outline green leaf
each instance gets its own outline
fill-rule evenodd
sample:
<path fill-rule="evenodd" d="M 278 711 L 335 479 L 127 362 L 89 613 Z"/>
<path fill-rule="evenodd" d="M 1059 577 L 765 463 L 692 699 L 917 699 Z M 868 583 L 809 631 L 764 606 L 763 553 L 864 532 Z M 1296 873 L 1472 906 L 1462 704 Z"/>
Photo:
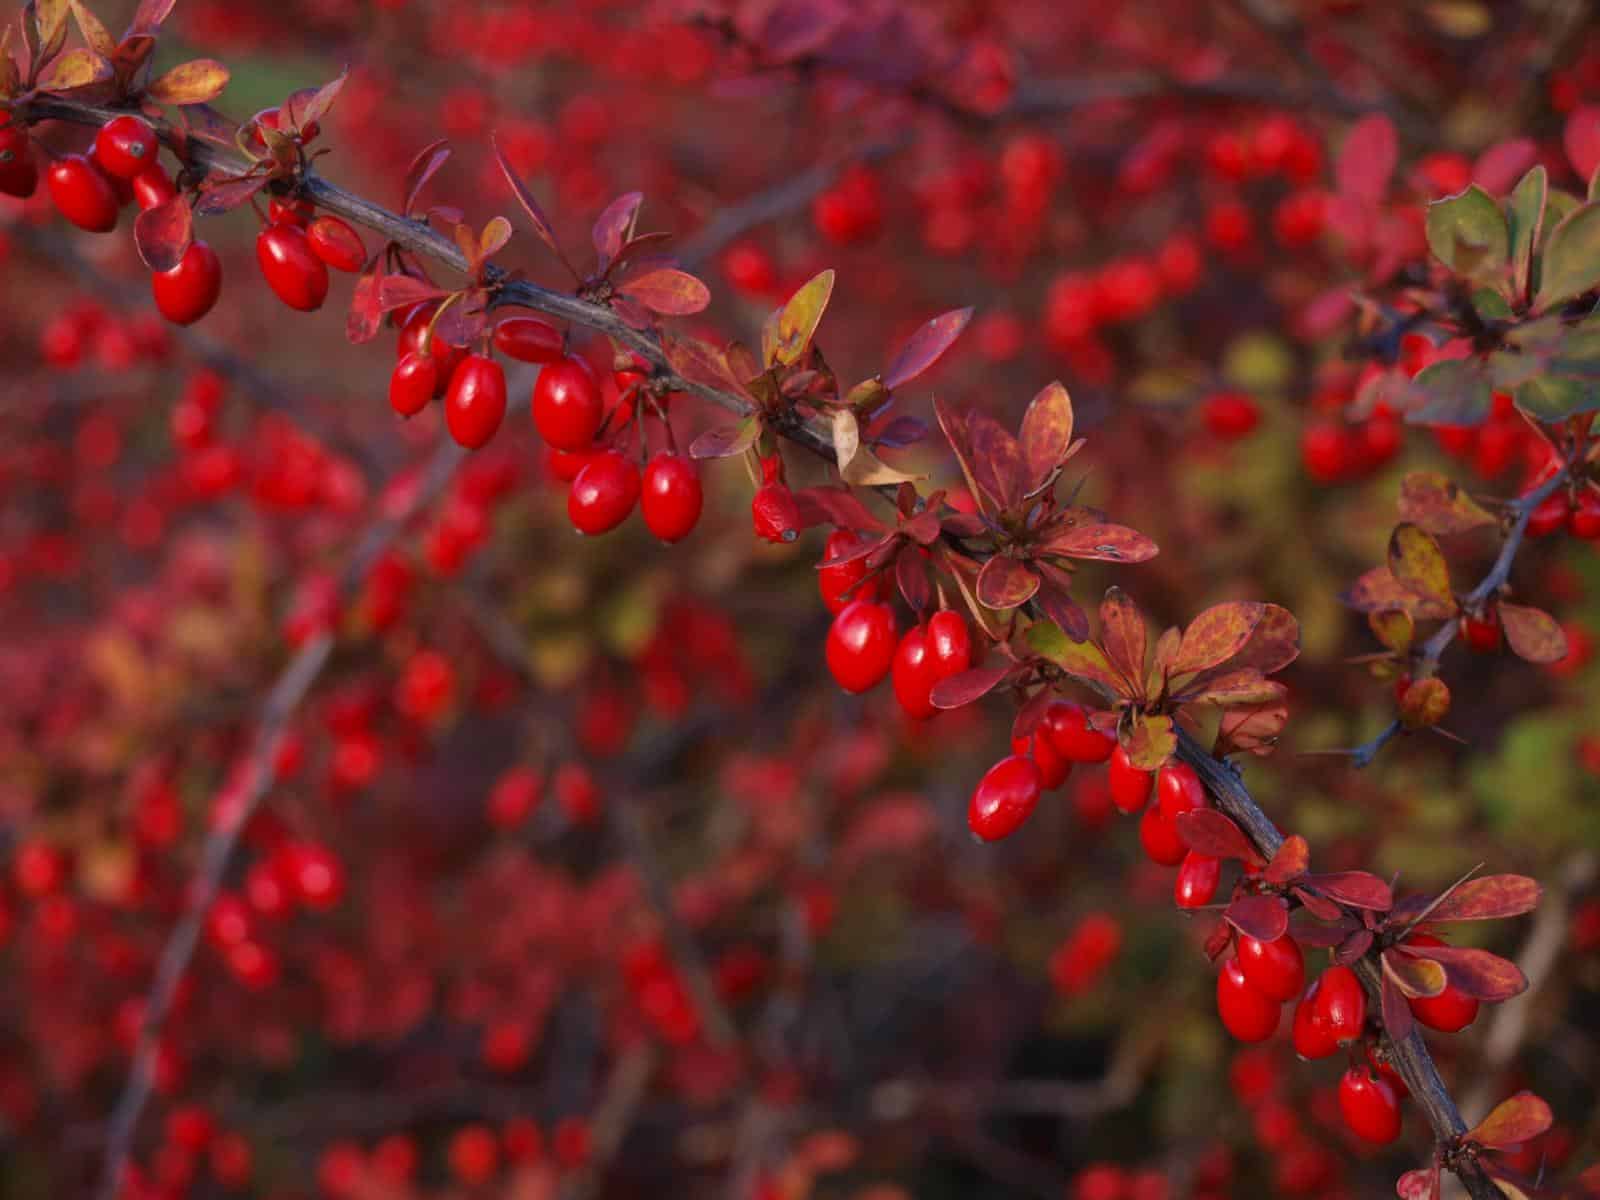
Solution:
<path fill-rule="evenodd" d="M 1473 185 L 1457 195 L 1429 204 L 1426 217 L 1426 235 L 1430 249 L 1439 260 L 1456 272 L 1469 278 L 1490 277 L 1504 266 L 1509 256 L 1510 240 L 1506 219 L 1496 202 L 1480 187 Z"/>
<path fill-rule="evenodd" d="M 1462 425 L 1479 425 L 1488 417 L 1492 402 L 1492 390 L 1480 364 L 1464 359 L 1450 359 L 1431 364 L 1418 373 L 1413 382 L 1428 398 L 1422 407 L 1408 414 L 1407 420 L 1412 423 Z"/>
<path fill-rule="evenodd" d="M 1486 320 L 1504 320 L 1513 316 L 1510 304 L 1500 292 L 1492 288 L 1480 288 L 1474 292 L 1471 298 L 1472 305 L 1479 315 Z"/>
<path fill-rule="evenodd" d="M 1538 420 L 1550 422 L 1560 421 L 1571 415 L 1600 408 L 1600 379 L 1587 381 L 1554 375 L 1539 375 L 1520 384 L 1514 392 L 1514 398 L 1519 409 Z"/>
<path fill-rule="evenodd" d="M 1123 743 L 1132 764 L 1142 770 L 1152 771 L 1161 768 L 1177 750 L 1177 737 L 1172 718 L 1164 715 L 1138 716 Z"/>
<path fill-rule="evenodd" d="M 1126 691 L 1127 685 L 1111 666 L 1101 648 L 1091 641 L 1075 642 L 1054 622 L 1041 621 L 1029 626 L 1024 638 L 1031 649 L 1076 679 L 1088 685 L 1108 699 L 1117 699 Z"/>
<path fill-rule="evenodd" d="M 770 348 L 769 365 L 774 362 L 790 365 L 798 361 L 809 347 L 830 299 L 836 273 L 829 269 L 821 272 L 799 288 L 780 311 L 776 323 L 774 340 Z"/>
<path fill-rule="evenodd" d="M 1548 184 L 1547 172 L 1542 165 L 1537 165 L 1526 173 L 1513 190 L 1509 200 L 1508 213 L 1514 293 L 1518 298 L 1530 296 L 1530 274 L 1534 249 L 1537 244 L 1545 213 Z"/>
<path fill-rule="evenodd" d="M 1580 206 L 1551 232 L 1541 258 L 1541 271 L 1534 306 L 1545 309 L 1565 302 L 1600 285 L 1600 204 Z"/>

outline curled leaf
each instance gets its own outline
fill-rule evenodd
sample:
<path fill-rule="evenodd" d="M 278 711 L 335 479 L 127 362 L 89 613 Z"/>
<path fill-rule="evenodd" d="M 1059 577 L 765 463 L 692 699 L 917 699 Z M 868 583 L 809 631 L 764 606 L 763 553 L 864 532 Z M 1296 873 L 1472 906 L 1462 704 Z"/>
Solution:
<path fill-rule="evenodd" d="M 1384 973 L 1405 996 L 1412 998 L 1430 998 L 1438 996 L 1444 991 L 1447 981 L 1444 969 L 1433 961 L 1412 956 L 1392 946 L 1382 956 L 1382 965 Z"/>
<path fill-rule="evenodd" d="M 638 192 L 630 192 L 618 197 L 598 217 L 591 231 L 592 243 L 599 258 L 599 269 L 602 273 L 618 255 L 636 219 L 644 197 Z"/>
<path fill-rule="evenodd" d="M 152 272 L 168 272 L 177 266 L 193 241 L 193 214 L 187 199 L 179 194 L 141 213 L 135 220 L 135 244 L 141 259 Z"/>
<path fill-rule="evenodd" d="M 447 139 L 439 139 L 425 147 L 414 157 L 407 171 L 404 192 L 404 213 L 410 215 L 423 188 L 442 167 L 452 154 Z"/>
<path fill-rule="evenodd" d="M 1450 983 L 1463 992 L 1484 1001 L 1499 1002 L 1520 994 L 1527 989 L 1528 982 L 1522 971 L 1512 962 L 1485 950 L 1469 947 L 1408 945 L 1404 948 L 1409 953 L 1437 962 L 1448 977 Z"/>

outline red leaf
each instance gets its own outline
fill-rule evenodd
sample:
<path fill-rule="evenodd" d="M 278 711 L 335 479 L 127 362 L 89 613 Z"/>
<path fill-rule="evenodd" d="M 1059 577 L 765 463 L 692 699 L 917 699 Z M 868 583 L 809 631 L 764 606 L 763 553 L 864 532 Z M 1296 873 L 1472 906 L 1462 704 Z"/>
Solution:
<path fill-rule="evenodd" d="M 690 456 L 697 459 L 728 457 L 742 453 L 756 442 L 762 431 L 762 425 L 759 419 L 751 416 L 735 425 L 716 428 L 706 431 L 697 437 L 690 447 Z"/>
<path fill-rule="evenodd" d="M 391 274 L 382 277 L 379 283 L 378 292 L 380 308 L 386 312 L 425 301 L 439 299 L 449 293 L 427 281 L 409 275 Z"/>
<path fill-rule="evenodd" d="M 1382 954 L 1383 971 L 1408 998 L 1435 998 L 1444 991 L 1447 983 L 1447 977 L 1442 965 L 1409 953 L 1401 947 L 1391 947 Z"/>
<path fill-rule="evenodd" d="M 411 215 L 419 193 L 450 157 L 451 151 L 447 139 L 439 139 L 426 147 L 415 156 L 408 169 L 405 181 L 404 196 L 404 213 Z"/>
<path fill-rule="evenodd" d="M 1306 876 L 1305 882 L 1333 900 L 1352 907 L 1386 912 L 1393 907 L 1393 898 L 1389 885 L 1379 878 L 1367 872 L 1353 871 Z"/>
<path fill-rule="evenodd" d="M 141 212 L 135 222 L 136 248 L 143 262 L 152 272 L 168 272 L 178 265 L 193 240 L 193 219 L 188 200 L 179 194 L 156 206 Z"/>
<path fill-rule="evenodd" d="M 1126 526 L 1102 523 L 1075 527 L 1055 536 L 1038 548 L 1039 553 L 1077 559 L 1132 563 L 1144 562 L 1158 554 L 1158 547 L 1150 538 Z"/>
<path fill-rule="evenodd" d="M 1337 944 L 1334 954 L 1334 961 L 1339 964 L 1348 966 L 1352 965 L 1366 954 L 1373 944 L 1375 939 L 1374 934 L 1369 930 L 1364 928 L 1355 930 Z"/>
<path fill-rule="evenodd" d="M 1508 646 L 1520 657 L 1532 663 L 1545 664 L 1561 661 L 1568 653 L 1566 633 L 1553 617 L 1539 609 L 1502 602 L 1497 607 Z"/>
<path fill-rule="evenodd" d="M 1436 1163 L 1426 1168 L 1409 1171 L 1402 1175 L 1396 1185 L 1396 1193 L 1400 1200 L 1440 1200 L 1440 1166 Z"/>
<path fill-rule="evenodd" d="M 1084 642 L 1089 635 L 1090 629 L 1087 616 L 1081 607 L 1050 576 L 1053 569 L 1044 564 L 1038 564 L 1038 568 L 1045 577 L 1045 581 L 1034 597 L 1034 601 L 1046 618 L 1060 627 L 1068 637 L 1077 642 Z"/>
<path fill-rule="evenodd" d="M 1168 669 L 1171 677 L 1201 672 L 1228 662 L 1247 645 L 1266 611 L 1266 605 L 1254 602 L 1227 602 L 1204 610 L 1184 630 L 1178 652 Z"/>
<path fill-rule="evenodd" d="M 383 316 L 380 293 L 383 254 L 375 256 L 357 281 L 347 315 L 346 330 L 347 339 L 353 344 L 364 344 L 374 339 L 380 330 Z"/>
<path fill-rule="evenodd" d="M 1056 694 L 1047 686 L 1037 692 L 1019 708 L 1014 720 L 1010 737 L 1015 741 L 1031 736 L 1045 711 L 1056 699 Z"/>
<path fill-rule="evenodd" d="M 1258 705 L 1226 708 L 1220 722 L 1213 752 L 1218 758 L 1237 751 L 1263 756 L 1271 753 L 1288 718 L 1287 705 L 1280 699 Z"/>
<path fill-rule="evenodd" d="M 255 176 L 205 184 L 197 197 L 194 206 L 194 213 L 206 216 L 223 214 L 243 205 L 267 185 L 268 181 L 264 176 Z"/>
<path fill-rule="evenodd" d="M 805 527 L 827 523 L 846 529 L 879 532 L 885 527 L 848 488 L 834 486 L 817 486 L 795 490 L 792 494 L 799 509 Z"/>
<path fill-rule="evenodd" d="M 653 311 L 664 315 L 685 316 L 703 311 L 710 303 L 710 291 L 702 281 L 686 272 L 673 268 L 661 268 L 629 279 L 618 287 L 618 291 L 630 296 Z"/>
<path fill-rule="evenodd" d="M 882 378 L 883 386 L 891 391 L 909 382 L 929 369 L 949 348 L 965 329 L 973 314 L 972 307 L 948 312 L 930 320 L 918 329 L 894 357 Z"/>
<path fill-rule="evenodd" d="M 986 563 L 977 578 L 977 595 L 980 602 L 990 608 L 1000 610 L 1013 609 L 1025 603 L 1040 589 L 1040 578 L 1027 565 L 1019 560 L 1004 556 L 995 556 Z"/>
<path fill-rule="evenodd" d="M 152 33 L 158 31 L 173 9 L 177 0 L 141 0 L 129 28 L 129 32 Z"/>
<path fill-rule="evenodd" d="M 1293 894 L 1300 899 L 1307 911 L 1320 920 L 1327 922 L 1339 921 L 1344 915 L 1343 910 L 1331 901 L 1309 888 L 1303 887 L 1292 888 Z"/>
<path fill-rule="evenodd" d="M 1217 858 L 1255 861 L 1258 857 L 1252 844 L 1240 828 L 1226 814 L 1208 808 L 1191 810 L 1178 816 L 1175 823 L 1178 832 L 1185 844 L 1198 853 Z"/>
<path fill-rule="evenodd" d="M 1067 458 L 1071 449 L 1074 418 L 1071 400 L 1065 388 L 1058 382 L 1053 382 L 1036 394 L 1025 412 L 1020 429 L 1020 446 L 1027 474 L 1026 492 L 1030 495 L 1042 487 L 1052 474 Z"/>
<path fill-rule="evenodd" d="M 897 556 L 895 564 L 895 575 L 898 588 L 907 605 L 914 613 L 919 615 L 931 606 L 933 594 L 922 555 L 914 552 L 903 552 Z"/>
<path fill-rule="evenodd" d="M 1428 914 L 1427 921 L 1433 923 L 1456 921 L 1502 919 L 1524 914 L 1536 907 L 1542 895 L 1542 887 L 1534 880 L 1523 876 L 1506 874 L 1469 880 L 1455 888 Z"/>
<path fill-rule="evenodd" d="M 1538 146 L 1532 139 L 1523 137 L 1505 141 L 1492 146 L 1479 155 L 1473 167 L 1472 181 L 1494 196 L 1499 196 L 1510 191 L 1519 178 L 1537 162 Z"/>
<path fill-rule="evenodd" d="M 1412 954 L 1438 962 L 1453 985 L 1459 990 L 1484 1001 L 1499 1002 L 1520 994 L 1527 989 L 1528 982 L 1524 974 L 1515 964 L 1488 951 L 1469 947 L 1407 945 L 1404 949 Z"/>
<path fill-rule="evenodd" d="M 1281 885 L 1306 874 L 1309 864 L 1309 849 L 1305 838 L 1296 834 L 1285 839 L 1263 873 L 1263 879 L 1269 883 Z"/>
<path fill-rule="evenodd" d="M 1147 628 L 1144 618 L 1130 597 L 1119 588 L 1113 587 L 1107 591 L 1100 607 L 1101 640 L 1109 662 L 1136 686 L 1143 681 L 1147 646 Z"/>
<path fill-rule="evenodd" d="M 495 141 L 491 138 L 497 162 L 514 195 L 529 217 L 536 233 L 575 279 L 579 275 L 564 254 L 557 241 L 551 224 L 531 192 L 522 182 L 504 153 Z"/>
<path fill-rule="evenodd" d="M 934 706 L 941 709 L 952 709 L 961 707 L 986 695 L 1010 675 L 1014 668 L 1010 662 L 1002 662 L 962 672 L 939 681 L 932 690 L 931 699 Z"/>
<path fill-rule="evenodd" d="M 1481 1145 L 1491 1148 L 1503 1148 L 1527 1142 L 1547 1131 L 1553 1125 L 1553 1114 L 1548 1104 L 1540 1097 L 1529 1091 L 1518 1092 L 1498 1105 L 1466 1135 Z"/>
<path fill-rule="evenodd" d="M 1393 124 L 1387 116 L 1375 113 L 1359 121 L 1349 132 L 1337 158 L 1335 172 L 1338 192 L 1373 205 L 1379 204 L 1385 196 L 1398 159 L 1398 141 Z"/>
<path fill-rule="evenodd" d="M 292 94 L 283 106 L 293 128 L 303 130 L 326 115 L 339 95 L 348 78 L 348 67 L 334 79 L 316 89 L 303 89 Z"/>
<path fill-rule="evenodd" d="M 1239 931 L 1261 941 L 1275 941 L 1287 932 L 1289 920 L 1287 907 L 1280 897 L 1261 895 L 1246 895 L 1233 900 L 1224 912 L 1224 918 Z"/>
<path fill-rule="evenodd" d="M 1386 972 L 1381 975 L 1380 992 L 1380 1010 L 1384 1025 L 1391 1038 L 1398 1041 L 1408 1037 L 1414 1027 L 1414 1016 L 1404 994 Z"/>
<path fill-rule="evenodd" d="M 1292 663 L 1299 656 L 1300 638 L 1298 621 L 1286 608 L 1268 603 L 1263 606 L 1263 612 L 1244 648 L 1232 657 L 1226 665 L 1229 670 L 1254 670 L 1265 676 L 1271 675 Z"/>
<path fill-rule="evenodd" d="M 638 192 L 629 192 L 615 199 L 598 217 L 592 229 L 592 243 L 599 258 L 599 271 L 604 272 L 609 264 L 616 258 L 622 247 L 628 231 L 632 226 L 643 200 L 642 194 Z"/>
<path fill-rule="evenodd" d="M 1455 605 L 1424 596 L 1395 577 L 1388 566 L 1374 567 L 1362 575 L 1341 597 L 1344 604 L 1363 613 L 1394 610 L 1405 612 L 1415 620 L 1445 619 L 1454 615 Z"/>
<path fill-rule="evenodd" d="M 978 483 L 1000 509 L 1012 507 L 1022 498 L 1024 469 L 1020 449 L 1014 438 L 991 417 L 982 411 L 974 411 L 967 416 L 967 427 L 972 447 L 972 464 Z"/>

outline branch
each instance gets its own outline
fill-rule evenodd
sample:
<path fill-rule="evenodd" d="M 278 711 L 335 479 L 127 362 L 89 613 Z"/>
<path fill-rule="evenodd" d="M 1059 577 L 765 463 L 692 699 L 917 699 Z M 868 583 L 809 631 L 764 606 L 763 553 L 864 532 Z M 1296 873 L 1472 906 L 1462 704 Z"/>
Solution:
<path fill-rule="evenodd" d="M 1251 796 L 1235 766 L 1212 757 L 1190 734 L 1180 728 L 1178 757 L 1195 768 L 1219 809 L 1243 829 L 1259 853 L 1270 860 L 1285 839 Z M 1387 1037 L 1390 1061 L 1400 1073 L 1441 1144 L 1451 1143 L 1468 1129 L 1432 1059 L 1418 1029 L 1413 1029 L 1406 1038 L 1397 1041 Z M 1476 1161 L 1467 1159 L 1454 1168 L 1472 1200 L 1504 1200 L 1500 1190 Z M 1381 976 L 1376 947 L 1354 965 L 1372 1001 L 1371 1010 L 1377 1011 Z"/>
<path fill-rule="evenodd" d="M 207 835 L 184 912 L 163 947 L 145 1003 L 130 1073 L 111 1117 L 99 1194 L 102 1200 L 114 1200 L 120 1193 L 123 1174 L 131 1156 L 137 1125 L 152 1092 L 155 1065 L 164 1027 L 181 980 L 192 961 L 207 914 L 218 893 L 243 829 L 266 797 L 274 776 L 274 763 L 288 723 L 326 665 L 336 642 L 333 633 L 323 632 L 306 643 L 286 665 L 263 705 L 254 744 L 245 767 L 241 799 Z M 339 582 L 341 595 L 357 586 L 414 513 L 442 492 L 466 454 L 452 443 L 445 443 L 436 451 L 409 503 L 404 509 L 373 524 L 356 548 Z"/>

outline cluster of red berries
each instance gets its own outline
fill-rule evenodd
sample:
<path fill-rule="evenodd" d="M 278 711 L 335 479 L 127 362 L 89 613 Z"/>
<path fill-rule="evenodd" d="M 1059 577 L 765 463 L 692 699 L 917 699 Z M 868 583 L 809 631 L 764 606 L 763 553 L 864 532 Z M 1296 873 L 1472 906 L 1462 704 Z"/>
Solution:
<path fill-rule="evenodd" d="M 1305 473 L 1315 482 L 1323 484 L 1347 483 L 1367 478 L 1394 458 L 1402 448 L 1404 435 L 1401 422 L 1387 406 L 1379 405 L 1367 420 L 1352 424 L 1330 419 L 1317 419 L 1307 424 L 1301 433 L 1300 452 Z"/>
<path fill-rule="evenodd" d="M 129 1163 L 119 1194 L 134 1200 L 187 1194 L 200 1182 L 204 1170 L 215 1184 L 228 1191 L 241 1191 L 252 1183 L 254 1160 L 249 1143 L 241 1135 L 221 1128 L 212 1113 L 199 1105 L 183 1105 L 171 1109 L 164 1122 L 162 1139 L 149 1159 L 148 1167 Z"/>
<path fill-rule="evenodd" d="M 680 1046 L 692 1043 L 700 1034 L 700 1019 L 688 990 L 661 943 L 653 938 L 634 943 L 624 951 L 621 961 L 622 977 L 631 998 L 642 1016 L 656 1034 L 670 1045 Z"/>
<path fill-rule="evenodd" d="M 1012 753 L 991 767 L 977 784 L 968 805 L 968 825 L 974 835 L 984 841 L 999 840 L 1015 832 L 1033 812 L 1043 790 L 1052 790 L 1065 784 L 1075 763 L 1098 763 L 1114 757 L 1116 739 L 1092 727 L 1084 708 L 1067 700 L 1053 700 L 1044 708 L 1033 731 L 1012 739 Z"/>
<path fill-rule="evenodd" d="M 552 1166 L 561 1171 L 575 1171 L 589 1160 L 592 1140 L 588 1121 L 575 1115 L 558 1121 L 548 1134 L 530 1118 L 513 1118 L 496 1130 L 478 1122 L 455 1129 L 443 1147 L 451 1175 L 463 1186 L 479 1189 L 493 1182 L 504 1170 L 521 1171 Z M 416 1137 L 399 1132 L 381 1138 L 368 1149 L 355 1141 L 341 1140 L 328 1144 L 317 1158 L 316 1179 L 318 1190 L 332 1200 L 353 1200 L 398 1189 L 409 1191 L 417 1186 L 423 1156 Z"/>

